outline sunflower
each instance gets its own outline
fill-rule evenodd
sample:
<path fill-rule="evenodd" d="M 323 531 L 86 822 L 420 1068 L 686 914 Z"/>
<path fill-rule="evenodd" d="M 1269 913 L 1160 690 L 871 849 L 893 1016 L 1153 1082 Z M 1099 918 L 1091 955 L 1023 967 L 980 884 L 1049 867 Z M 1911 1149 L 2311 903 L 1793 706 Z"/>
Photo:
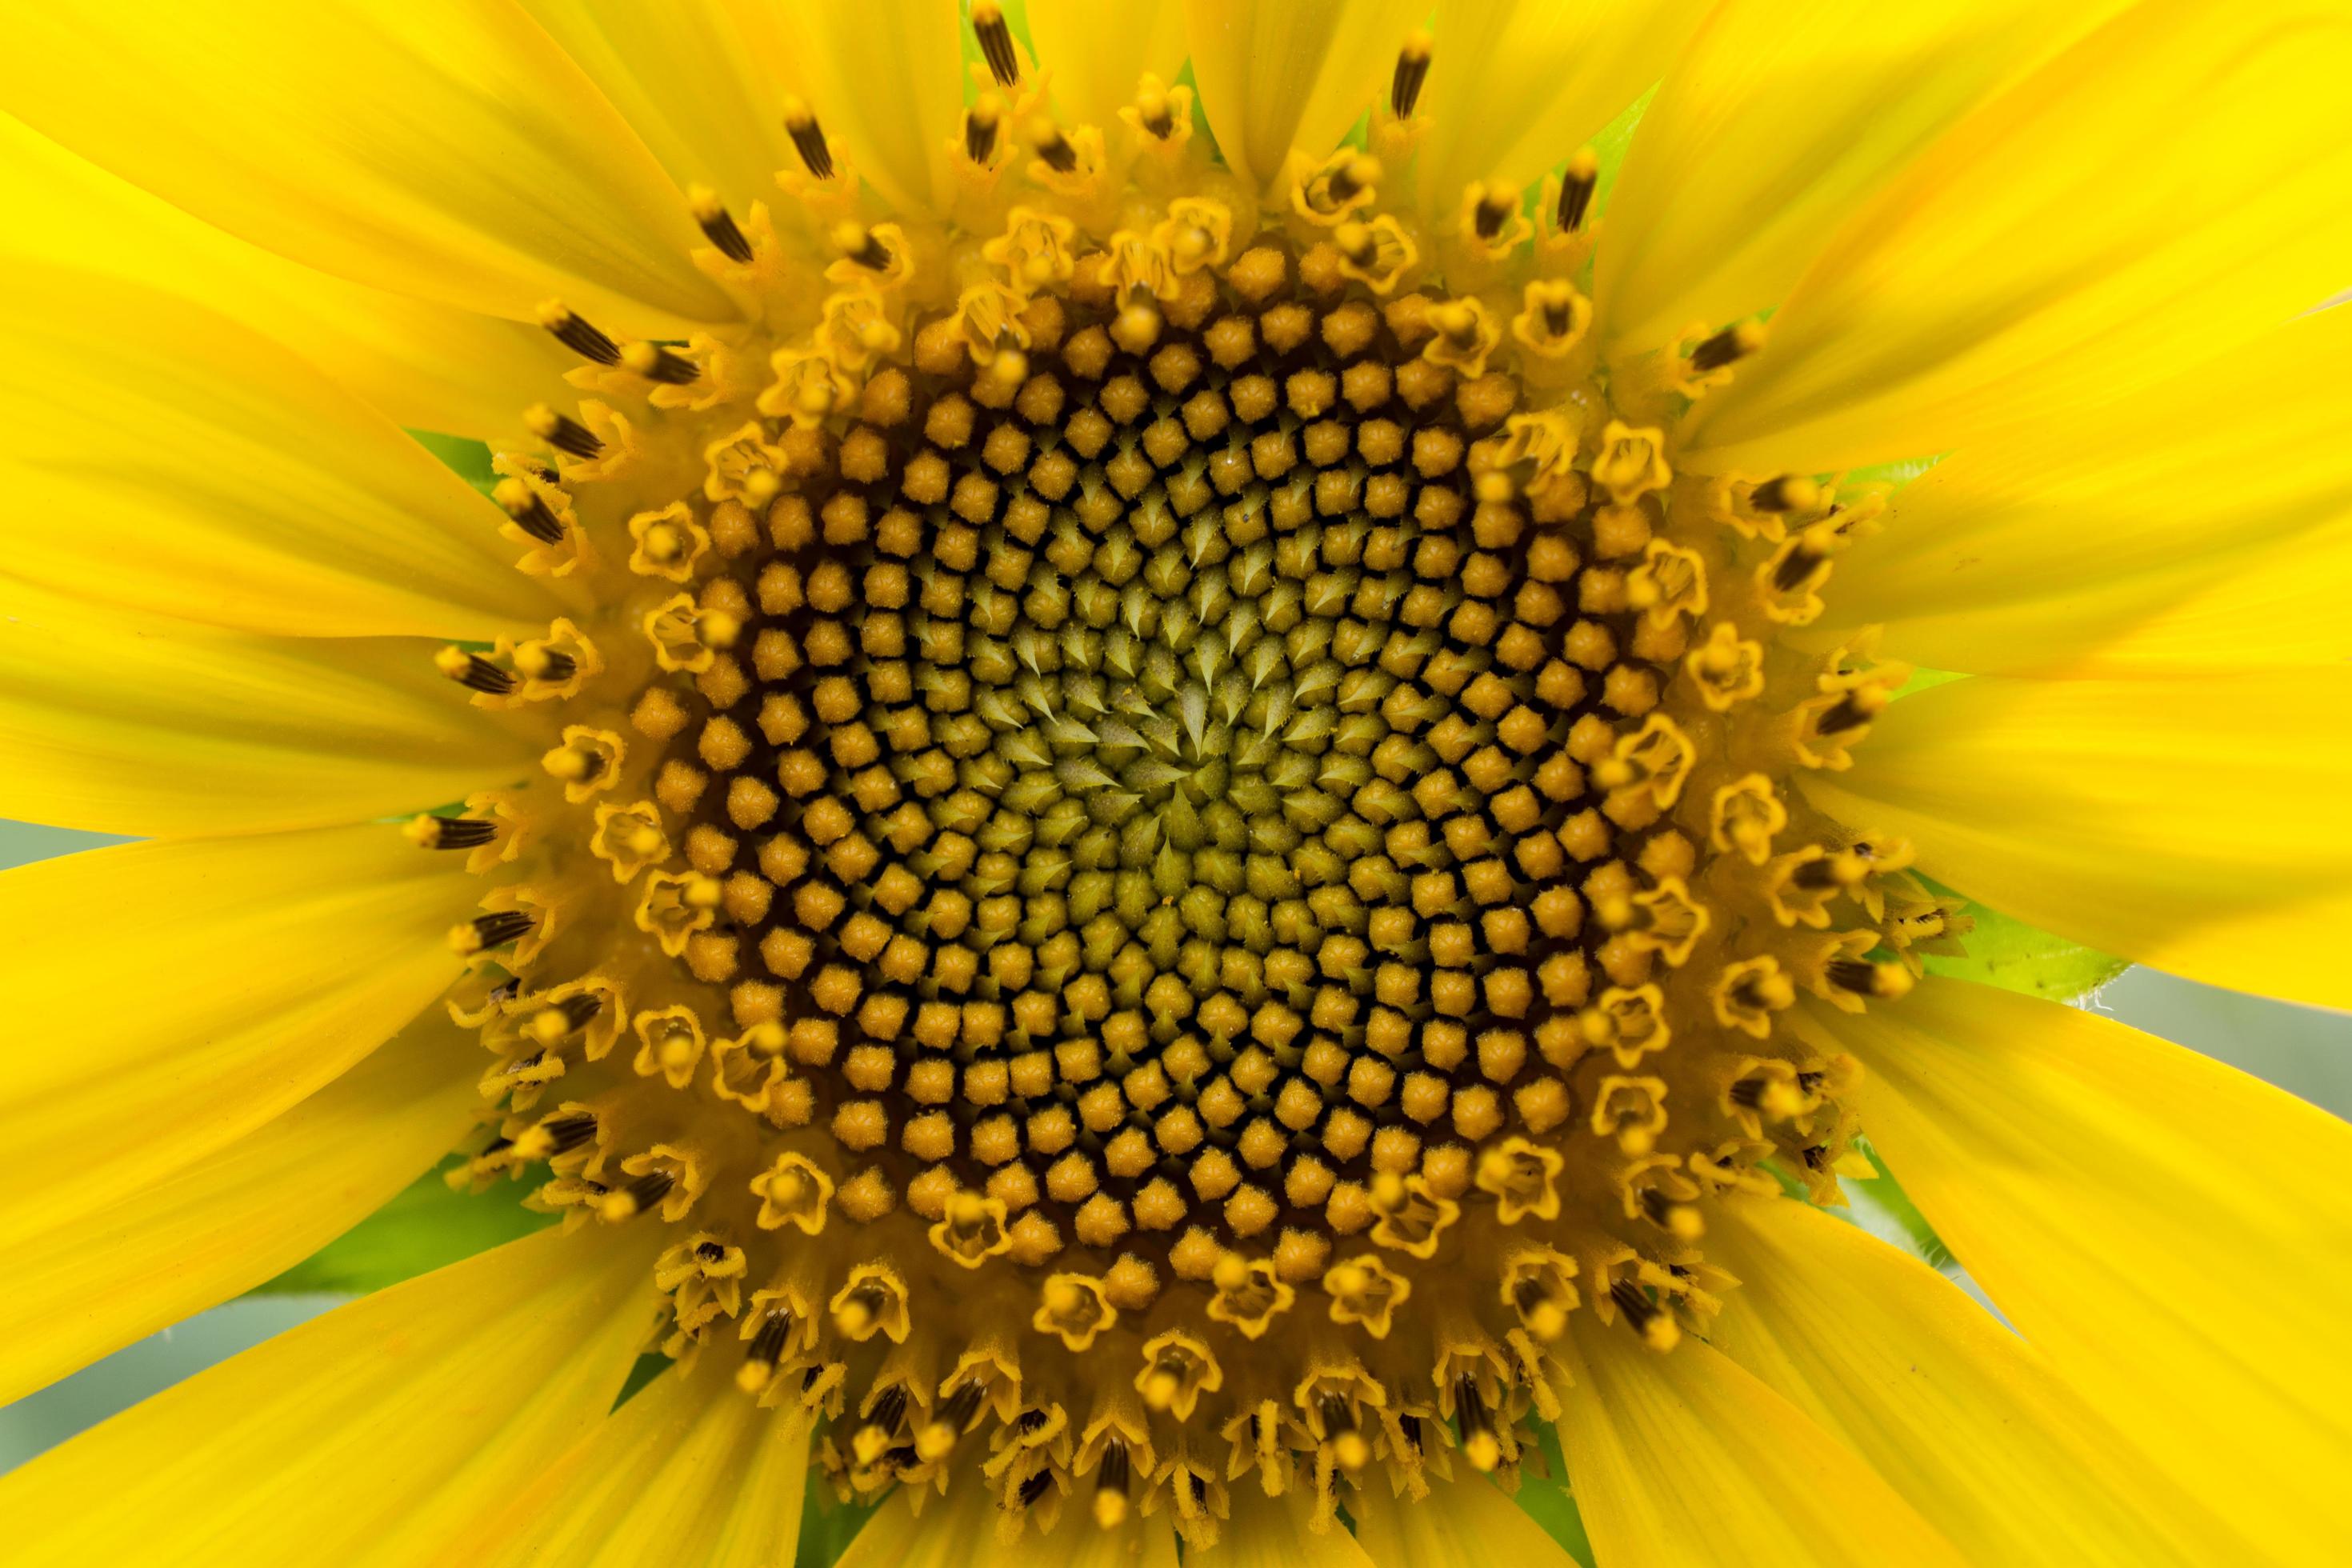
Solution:
<path fill-rule="evenodd" d="M 614 0 L 18 7 L 0 81 L 10 212 L 0 812 L 145 839 L 9 872 L 0 1401 L 280 1273 L 431 1170 L 551 1217 L 529 1237 L 369 1295 L 141 1405 L 0 1483 L 14 1562 L 790 1563 L 809 1488 L 878 1507 L 844 1562 L 1565 1562 L 1513 1492 L 1564 1475 L 1601 1563 L 2330 1561 L 2352 1417 L 2341 1312 L 2352 1290 L 2352 1132 L 2284 1094 L 2090 1013 L 1952 973 L 1983 910 L 2195 978 L 2315 1004 L 2349 1005 L 2352 311 L 2321 310 L 2352 255 L 2352 18 L 2326 0 L 1476 3 Z M 2000 1310 L 1830 1212 L 1885 1163 Z"/>

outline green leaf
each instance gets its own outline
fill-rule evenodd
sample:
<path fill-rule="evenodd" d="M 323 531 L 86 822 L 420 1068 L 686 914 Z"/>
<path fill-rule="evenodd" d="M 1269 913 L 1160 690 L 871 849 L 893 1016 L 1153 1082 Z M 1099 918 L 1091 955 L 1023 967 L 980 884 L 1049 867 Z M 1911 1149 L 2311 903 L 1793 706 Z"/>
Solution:
<path fill-rule="evenodd" d="M 841 1503 L 820 1471 L 813 1466 L 809 1473 L 796 1559 L 799 1568 L 829 1568 L 847 1549 L 852 1540 L 879 1506 L 880 1500 L 873 1503 Z"/>
<path fill-rule="evenodd" d="M 408 433 L 432 455 L 469 484 L 487 493 L 497 482 L 498 477 L 491 468 L 492 453 L 488 446 L 479 440 L 412 429 Z"/>
<path fill-rule="evenodd" d="M 2129 967 L 2129 961 L 2052 933 L 1970 900 L 1961 911 L 1977 923 L 1963 939 L 1967 951 L 1965 956 L 1924 956 L 1925 966 L 1930 974 L 1968 980 L 2064 1002 L 2074 1002 L 2094 992 Z M 1928 881 L 1938 894 L 1951 891 Z"/>
<path fill-rule="evenodd" d="M 520 1187 L 503 1184 L 478 1194 L 451 1191 L 438 1171 L 425 1174 L 339 1238 L 250 1293 L 366 1293 L 427 1272 L 541 1229 L 555 1218 L 522 1208 Z M 462 1156 L 456 1156 L 447 1164 L 462 1163 Z"/>
<path fill-rule="evenodd" d="M 1577 1505 L 1566 1481 L 1567 1468 L 1556 1429 L 1548 1423 L 1538 1423 L 1537 1429 L 1541 1448 L 1554 1479 L 1544 1479 L 1524 1472 L 1515 1501 L 1584 1568 L 1595 1568 L 1595 1558 Z"/>

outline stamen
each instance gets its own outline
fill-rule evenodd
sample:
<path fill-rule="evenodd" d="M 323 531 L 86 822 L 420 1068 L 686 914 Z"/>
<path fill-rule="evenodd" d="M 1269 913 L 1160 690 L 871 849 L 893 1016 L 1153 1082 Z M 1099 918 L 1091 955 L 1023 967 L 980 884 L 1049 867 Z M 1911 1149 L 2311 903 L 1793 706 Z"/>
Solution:
<path fill-rule="evenodd" d="M 1808 476 L 1792 474 L 1779 477 L 1756 486 L 1750 496 L 1750 504 L 1758 510 L 1776 513 L 1810 511 L 1821 505 L 1822 490 L 1818 483 Z"/>
<path fill-rule="evenodd" d="M 1031 122 L 1030 136 L 1033 147 L 1042 160 L 1055 173 L 1066 174 L 1075 173 L 1079 165 L 1078 154 L 1058 127 L 1048 118 L 1041 116 Z"/>
<path fill-rule="evenodd" d="M 702 232 L 723 255 L 739 265 L 749 265 L 755 257 L 751 244 L 715 191 L 706 186 L 698 184 L 690 187 L 688 195 L 689 208 Z"/>
<path fill-rule="evenodd" d="M 617 362 L 619 351 L 614 340 L 576 314 L 560 300 L 548 300 L 538 308 L 539 323 L 568 347 L 583 357 L 600 364 L 610 365 Z"/>
<path fill-rule="evenodd" d="M 816 118 L 809 106 L 796 97 L 788 97 L 784 101 L 782 113 L 785 126 L 808 173 L 818 180 L 831 180 L 835 173 L 828 144 Z"/>
<path fill-rule="evenodd" d="M 835 249 L 856 265 L 876 273 L 886 273 L 892 265 L 893 256 L 878 236 L 872 230 L 852 221 L 845 221 L 834 228 L 831 237 Z"/>
<path fill-rule="evenodd" d="M 500 479 L 492 491 L 493 498 L 516 523 L 533 538 L 550 545 L 562 542 L 563 531 L 561 521 L 536 489 L 520 479 L 509 477 Z"/>
<path fill-rule="evenodd" d="M 436 667 L 444 676 L 470 689 L 491 696 L 504 696 L 512 693 L 521 684 L 516 677 L 479 656 L 452 646 L 442 648 L 435 657 Z"/>
<path fill-rule="evenodd" d="M 1001 86 L 1011 87 L 1020 80 L 1019 66 L 1011 33 L 997 0 L 973 0 L 971 9 L 971 18 L 980 47 L 994 79 Z"/>
<path fill-rule="evenodd" d="M 623 367 L 649 380 L 667 384 L 687 384 L 696 380 L 700 372 L 694 363 L 674 353 L 665 346 L 647 341 L 641 340 L 630 342 L 620 355 Z"/>
<path fill-rule="evenodd" d="M 578 670 L 578 663 L 571 655 L 537 641 L 523 643 L 516 650 L 514 657 L 517 668 L 529 679 L 551 683 L 560 683 L 569 680 Z"/>
<path fill-rule="evenodd" d="M 530 931 L 535 923 L 531 915 L 519 911 L 499 911 L 478 916 L 453 929 L 448 939 L 453 951 L 465 955 L 493 950 L 511 943 Z"/>
<path fill-rule="evenodd" d="M 1411 119 L 1431 65 L 1433 42 L 1427 31 L 1417 30 L 1408 37 L 1400 52 L 1392 77 L 1391 104 L 1394 116 L 1401 121 Z"/>
<path fill-rule="evenodd" d="M 1114 1442 L 1106 1448 L 1097 1471 L 1097 1484 L 1092 1508 L 1094 1519 L 1098 1528 L 1108 1531 L 1123 1523 L 1129 1512 L 1129 1488 L 1131 1477 L 1131 1462 L 1126 1444 Z"/>
<path fill-rule="evenodd" d="M 584 426 L 544 404 L 532 405 L 523 416 L 524 426 L 535 437 L 570 456 L 584 460 L 594 458 L 604 450 L 604 442 Z"/>
<path fill-rule="evenodd" d="M 483 819 L 421 815 L 411 819 L 404 828 L 405 835 L 420 847 L 448 850 L 469 848 L 489 842 L 498 834 L 497 823 Z"/>
<path fill-rule="evenodd" d="M 1597 185 L 1598 156 L 1593 148 L 1588 146 L 1580 149 L 1570 158 L 1563 173 L 1556 216 L 1556 227 L 1560 234 L 1572 233 L 1580 229 L 1588 214 L 1591 202 Z"/>
<path fill-rule="evenodd" d="M 971 162 L 985 167 L 996 146 L 1001 127 L 1002 107 L 992 95 L 982 95 L 967 114 L 965 123 L 965 150 Z"/>
<path fill-rule="evenodd" d="M 1721 369 L 1756 352 L 1763 344 L 1765 331 L 1761 323 L 1753 321 L 1741 322 L 1722 331 L 1704 341 L 1689 356 L 1693 370 L 1704 374 Z"/>
<path fill-rule="evenodd" d="M 1479 238 L 1492 240 L 1502 232 L 1505 226 L 1518 210 L 1520 195 L 1515 190 L 1496 184 L 1484 187 L 1475 207 L 1475 227 Z"/>

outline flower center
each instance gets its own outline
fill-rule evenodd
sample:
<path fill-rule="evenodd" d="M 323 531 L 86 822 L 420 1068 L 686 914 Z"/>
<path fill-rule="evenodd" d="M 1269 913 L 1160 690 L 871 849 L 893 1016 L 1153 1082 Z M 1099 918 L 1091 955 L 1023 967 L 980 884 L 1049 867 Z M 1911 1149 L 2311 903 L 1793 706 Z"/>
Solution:
<path fill-rule="evenodd" d="M 1572 158 L 1533 228 L 1515 193 L 1471 188 L 1455 233 L 1420 236 L 1381 205 L 1379 161 L 1356 152 L 1302 165 L 1266 226 L 1184 142 L 1190 121 L 1148 81 L 1129 126 L 1155 171 L 1148 219 L 1114 202 L 1098 132 L 1041 131 L 1023 191 L 992 95 L 967 114 L 961 177 L 992 226 L 870 224 L 814 115 L 793 110 L 804 170 L 784 177 L 832 257 L 814 290 L 761 207 L 743 224 L 698 192 L 707 268 L 753 303 L 743 329 L 681 344 L 618 342 L 558 304 L 543 322 L 583 358 L 581 413 L 526 416 L 552 458 L 502 458 L 499 493 L 527 560 L 578 607 L 542 639 L 442 657 L 451 679 L 545 734 L 544 777 L 415 827 L 500 881 L 457 942 L 483 962 L 457 1011 L 496 1056 L 483 1086 L 507 1120 L 472 1167 L 481 1181 L 547 1164 L 533 1203 L 608 1224 L 673 1226 L 656 1268 L 675 1354 L 731 1336 L 748 1395 L 829 1426 L 823 1463 L 847 1491 L 950 1477 L 1045 1525 L 1082 1482 L 1105 1525 L 1163 1497 L 1195 1542 L 1213 1541 L 1230 1477 L 1311 1488 L 1328 1519 L 1349 1482 L 1416 1489 L 1434 1447 L 1508 1469 L 1565 1386 L 1549 1350 L 1580 1305 L 1666 1349 L 1723 1285 L 1700 1258 L 1706 1201 L 1729 1188 L 1831 1187 L 1852 1129 L 1834 1095 L 1850 1067 L 1773 1037 L 1801 987 L 1844 1006 L 1908 986 L 1907 949 L 1948 929 L 1949 910 L 1900 874 L 1905 849 L 1819 819 L 1785 784 L 1801 768 L 1838 765 L 1904 673 L 1784 647 L 1874 505 L 1799 477 L 1687 479 L 1669 468 L 1673 417 L 1758 345 L 1753 326 L 1698 332 L 1638 384 L 1595 372 L 1580 276 L 1593 161 Z M 1418 44 L 1372 144 L 1409 141 Z M 1018 55 L 982 29 L 993 81 L 1018 89 Z"/>

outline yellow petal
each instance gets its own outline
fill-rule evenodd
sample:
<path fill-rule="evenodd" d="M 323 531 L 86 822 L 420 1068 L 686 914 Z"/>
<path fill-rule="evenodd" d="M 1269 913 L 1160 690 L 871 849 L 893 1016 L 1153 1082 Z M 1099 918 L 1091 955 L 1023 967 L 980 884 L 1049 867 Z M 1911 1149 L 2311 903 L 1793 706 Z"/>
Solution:
<path fill-rule="evenodd" d="M 1159 76 L 1163 85 L 1172 84 L 1186 55 L 1182 11 L 1174 0 L 1137 0 L 1115 5 L 1094 0 L 1031 0 L 1027 15 L 1040 69 L 1052 73 L 1052 94 L 1056 108 L 1075 123 L 1094 125 L 1108 133 L 1118 126 L 1118 110 L 1134 101 L 1140 77 L 1148 71 Z"/>
<path fill-rule="evenodd" d="M 1420 1501 L 1394 1499 L 1385 1486 L 1376 1484 L 1350 1496 L 1348 1503 L 1358 1522 L 1357 1539 L 1366 1558 L 1379 1568 L 1479 1568 L 1503 1562 L 1519 1568 L 1566 1568 L 1576 1560 L 1487 1479 L 1457 1461 L 1453 1480 L 1430 1476 L 1431 1496 Z"/>
<path fill-rule="evenodd" d="M 446 1524 L 473 1518 L 482 1499 L 512 1494 L 613 1404 L 646 1327 L 650 1251 L 600 1230 L 575 1237 L 547 1231 L 391 1288 L 310 1321 L 168 1390 L 0 1479 L 0 1515 L 8 1518 L 11 1563 L 70 1568 L 107 1564 L 442 1563 L 466 1561 L 467 1542 L 450 1538 Z"/>
<path fill-rule="evenodd" d="M 1175 1568 L 1177 1554 L 1169 1516 L 1164 1509 L 1147 1519 L 1132 1516 L 1119 1531 L 1098 1530 L 1082 1509 L 1066 1507 L 1053 1531 L 1042 1538 L 1032 1532 L 1009 1546 L 999 1534 L 1000 1511 L 990 1490 L 964 1477 L 943 1497 L 927 1494 L 919 1515 L 905 1489 L 885 1501 L 835 1563 L 835 1568 L 1026 1568 L 1043 1556 L 1059 1568 Z"/>
<path fill-rule="evenodd" d="M 1851 220 L 1786 300 L 1765 351 L 1693 412 L 1685 460 L 1693 466 L 1816 470 L 1932 454 L 2164 380 L 2310 308 L 2341 288 L 2352 235 L 2352 98 L 2337 89 L 2352 50 L 2352 16 L 2330 0 L 2247 6 L 2225 0 L 2141 5 L 2095 31 L 1961 122 Z"/>
<path fill-rule="evenodd" d="M 1622 1325 L 1604 1329 L 1590 1312 L 1579 1312 L 1562 1346 L 1576 1363 L 1577 1397 L 1566 1400 L 1559 1431 L 1577 1501 L 1600 1562 L 1652 1565 L 1752 1563 L 1756 1568 L 1957 1564 L 1962 1560 L 1857 1456 L 1758 1380 L 1702 1342 L 1687 1338 L 1664 1355 L 1651 1351 Z"/>
<path fill-rule="evenodd" d="M 530 1485 L 495 1514 L 457 1532 L 476 1563 L 604 1568 L 674 1563 L 703 1568 L 774 1568 L 793 1559 L 808 1479 L 809 1422 L 763 1407 L 734 1385 L 734 1359 L 708 1349 L 693 1370 L 667 1370 L 538 1472 Z"/>
<path fill-rule="evenodd" d="M 1909 0 L 1899 7 L 1855 0 L 1794 7 L 1770 0 L 1736 0 L 1715 10 L 1644 112 L 1612 200 L 1596 261 L 1596 317 L 1620 351 L 1658 348 L 1696 321 L 1717 327 L 1780 302 L 1843 219 L 1994 89 L 2097 21 L 2105 5 L 2038 5 L 2028 0 Z"/>
<path fill-rule="evenodd" d="M 798 84 L 772 68 L 787 36 L 784 21 L 772 5 L 736 5 L 728 0 L 666 0 L 662 5 L 614 4 L 609 0 L 520 0 L 522 4 L 640 138 L 678 188 L 700 183 L 713 187 L 740 213 L 751 201 L 775 200 L 774 173 L 798 165 L 782 118 L 783 103 Z"/>
<path fill-rule="evenodd" d="M 2332 1005 L 2352 1005 L 2352 964 L 2345 962 L 2342 921 L 2352 857 L 2344 815 L 2352 786 L 2352 668 L 2340 667 L 2225 678 L 2039 682 L 1983 676 L 1917 692 L 1889 707 L 1854 753 L 1851 772 L 1805 775 L 1805 794 L 1841 821 L 1910 838 L 1922 871 L 1998 910 L 2103 950 L 2213 984 Z"/>
<path fill-rule="evenodd" d="M 2352 654 L 2352 620 L 2342 609 L 2352 578 L 2352 472 L 2342 460 L 2342 433 L 2352 426 L 2352 310 L 2334 309 L 2301 318 L 2185 376 L 2118 401 L 2088 405 L 1955 454 L 1898 492 L 1887 531 L 1861 544 L 1837 569 L 1831 616 L 1843 625 L 1884 624 L 1884 652 L 1942 669 L 2005 673 L 2137 671 L 2340 661 Z"/>
<path fill-rule="evenodd" d="M 391 826 L 371 826 L 240 838 L 143 843 L 86 851 L 0 873 L 0 921 L 11 935 L 0 951 L 0 994 L 8 996 L 11 1048 L 0 1053 L 0 1145 L 11 1150 L 16 1191 L 0 1212 L 0 1246 L 24 1230 L 106 1210 L 286 1111 L 368 1055 L 433 1001 L 458 973 L 446 932 L 472 911 L 478 891 L 452 857 L 415 849 Z"/>
<path fill-rule="evenodd" d="M 1427 9 L 1423 0 L 1185 0 L 1186 32 L 1202 106 L 1224 159 L 1235 174 L 1261 192 L 1273 188 L 1293 147 L 1318 159 L 1331 152 L 1356 120 L 1388 92 L 1400 47 Z"/>
<path fill-rule="evenodd" d="M 688 260 L 699 239 L 679 194 L 634 132 L 549 37 L 514 4 L 413 0 L 394 6 L 258 0 L 232 7 L 32 7 L 11 18 L 11 47 L 0 66 L 0 106 L 76 152 L 201 217 L 288 257 L 373 286 L 523 321 L 551 294 L 623 331 L 675 335 L 689 322 L 733 318 L 727 298 Z"/>
<path fill-rule="evenodd" d="M 789 0 L 789 26 L 810 101 L 825 133 L 845 145 L 858 173 L 900 209 L 912 215 L 938 211 L 952 193 L 947 148 L 964 106 L 961 8 L 954 0 L 864 0 L 850 5 L 833 0 Z M 757 0 L 741 0 L 738 9 L 753 9 Z"/>
<path fill-rule="evenodd" d="M 1975 1300 L 1923 1263 L 1805 1203 L 1777 1199 L 1734 1199 L 1707 1228 L 1706 1255 L 1742 1281 L 1726 1295 L 1709 1342 L 1850 1445 L 1970 1562 L 2022 1564 L 2211 1563 L 2245 1560 L 2246 1543 L 2176 1495 L 2087 1401 L 2065 1385 L 2038 1354 Z"/>
<path fill-rule="evenodd" d="M 1433 121 L 1417 154 L 1417 184 L 1423 210 L 1433 217 L 1453 218 L 1468 183 L 1480 179 L 1528 187 L 1585 143 L 1664 74 L 1707 6 L 1699 0 L 1613 0 L 1566 6 L 1554 0 L 1439 0 L 1430 70 L 1421 109 Z"/>
<path fill-rule="evenodd" d="M 148 1185 L 100 1211 L 45 1225 L 10 1239 L 8 1289 L 0 1294 L 0 1402 L 13 1400 L 108 1353 L 267 1280 L 304 1258 L 379 1207 L 456 1144 L 476 1120 L 480 1053 L 472 1037 L 429 1012 L 399 1037 L 274 1121 L 184 1168 L 155 1173 Z M 16 1200 L 40 1220 L 42 1193 L 37 1183 Z"/>
<path fill-rule="evenodd" d="M 578 361 L 541 329 L 354 283 L 315 270 L 229 235 L 91 163 L 11 118 L 0 114 L 0 208 L 15 216 L 0 244 L 9 258 L 68 265 L 186 297 L 278 341 L 395 422 L 407 427 L 491 439 L 512 439 L 521 410 L 560 390 L 555 378 Z"/>
<path fill-rule="evenodd" d="M 2341 1480 L 2352 1456 L 2352 1362 L 2343 1348 L 2343 1302 L 2352 1299 L 2352 1204 L 2337 1173 L 2352 1160 L 2352 1127 L 2232 1068 L 2086 1012 L 1989 987 L 1929 979 L 1901 1004 L 1852 1017 L 1807 1011 L 1796 1024 L 1814 1043 L 1853 1051 L 1868 1071 L 1854 1103 L 1874 1142 L 1928 1219 L 2021 1333 L 2181 1488 L 2261 1544 L 2263 1561 L 2339 1562 Z"/>
<path fill-rule="evenodd" d="M 250 831 L 347 823 L 442 804 L 518 774 L 530 765 L 531 749 L 433 669 L 434 644 L 394 638 L 279 638 L 229 632 L 71 600 L 0 578 L 0 749 L 10 760 L 0 774 L 0 816 L 134 836 Z"/>
<path fill-rule="evenodd" d="M 13 372 L 0 390 L 0 475 L 13 507 L 6 565 L 12 574 L 60 590 L 212 624 L 299 635 L 422 635 L 484 638 L 545 621 L 551 606 L 543 592 L 509 565 L 518 550 L 499 535 L 505 516 L 398 428 L 289 351 L 221 315 L 163 293 L 81 272 L 25 267 L 0 300 L 0 333 L 9 342 Z"/>
<path fill-rule="evenodd" d="M 1319 1533 L 1311 1528 L 1312 1495 L 1296 1489 L 1279 1498 L 1268 1498 L 1254 1476 L 1245 1476 L 1228 1488 L 1230 1515 L 1220 1530 L 1217 1544 L 1206 1552 L 1187 1552 L 1186 1562 L 1198 1562 L 1207 1568 L 1370 1568 L 1377 1560 L 1344 1529 L 1336 1524 Z M 1370 1500 L 1370 1489 L 1349 1495 L 1349 1507 L 1362 1517 L 1359 1503 Z"/>

